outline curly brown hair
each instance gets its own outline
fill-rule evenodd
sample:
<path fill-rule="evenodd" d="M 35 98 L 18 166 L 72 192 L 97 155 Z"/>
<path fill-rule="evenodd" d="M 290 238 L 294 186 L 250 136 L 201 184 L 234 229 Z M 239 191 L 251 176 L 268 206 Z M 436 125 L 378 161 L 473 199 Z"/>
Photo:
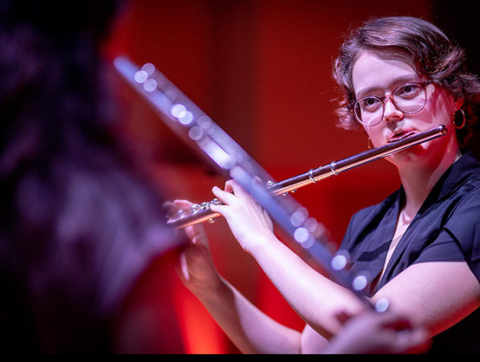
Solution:
<path fill-rule="evenodd" d="M 356 99 L 352 82 L 352 69 L 361 52 L 368 50 L 393 53 L 409 60 L 415 65 L 419 74 L 425 76 L 436 84 L 445 88 L 456 100 L 460 99 L 464 100 L 462 108 L 466 115 L 467 122 L 465 127 L 457 131 L 457 137 L 461 146 L 465 145 L 472 134 L 472 129 L 477 120 L 476 109 L 480 101 L 480 82 L 477 76 L 468 72 L 465 63 L 465 51 L 453 42 L 437 27 L 431 23 L 422 19 L 411 17 L 387 17 L 371 19 L 351 32 L 341 47 L 339 54 L 334 63 L 333 75 L 340 88 L 342 94 L 336 112 L 339 117 L 338 123 L 340 127 L 347 129 L 356 129 L 361 128 L 351 110 L 351 106 Z"/>

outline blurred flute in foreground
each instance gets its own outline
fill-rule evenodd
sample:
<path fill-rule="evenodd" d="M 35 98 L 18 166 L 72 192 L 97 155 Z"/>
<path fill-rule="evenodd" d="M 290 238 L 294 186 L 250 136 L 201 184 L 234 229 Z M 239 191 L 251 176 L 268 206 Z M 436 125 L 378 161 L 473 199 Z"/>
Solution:
<path fill-rule="evenodd" d="M 334 161 L 328 164 L 293 177 L 276 183 L 268 182 L 265 188 L 274 196 L 296 191 L 299 188 L 319 181 L 342 172 L 388 156 L 414 146 L 437 138 L 446 134 L 447 130 L 445 126 L 441 125 L 424 132 L 413 135 L 377 148 L 371 149 L 338 161 Z M 192 205 L 190 212 L 187 214 L 181 211 L 169 220 L 169 224 L 177 228 L 182 228 L 199 223 L 207 221 L 211 222 L 220 215 L 214 212 L 210 208 L 210 204 L 223 204 L 217 198 L 211 201 Z"/>

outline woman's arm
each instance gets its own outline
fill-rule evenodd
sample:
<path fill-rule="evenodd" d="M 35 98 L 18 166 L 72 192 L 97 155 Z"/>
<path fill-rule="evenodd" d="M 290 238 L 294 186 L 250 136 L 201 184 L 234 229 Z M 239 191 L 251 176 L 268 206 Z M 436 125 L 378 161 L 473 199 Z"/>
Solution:
<path fill-rule="evenodd" d="M 349 290 L 333 282 L 313 269 L 288 247 L 277 239 L 272 230 L 271 221 L 260 206 L 234 181 L 229 180 L 224 191 L 214 187 L 213 191 L 216 197 L 223 201 L 225 205 L 211 205 L 212 211 L 222 214 L 226 219 L 235 237 L 243 249 L 253 257 L 276 287 L 298 314 L 318 333 L 328 339 L 337 333 L 341 325 L 335 317 L 341 310 L 353 315 L 365 308 L 364 304 Z"/>
<path fill-rule="evenodd" d="M 385 297 L 389 299 L 393 308 L 409 318 L 415 326 L 421 326 L 427 329 L 432 336 L 444 331 L 466 317 L 480 306 L 480 284 L 468 266 L 466 262 L 427 262 L 412 265 L 387 284 L 374 296 L 374 300 Z"/>
<path fill-rule="evenodd" d="M 231 285 L 219 275 L 214 266 L 203 227 L 196 225 L 185 230 L 192 243 L 184 249 L 181 255 L 178 273 L 185 285 L 202 303 L 231 340 L 244 353 L 301 353 L 301 333 L 281 325 L 269 317 L 257 308 Z M 190 203 L 183 201 L 176 201 L 176 205 L 187 209 Z"/>
<path fill-rule="evenodd" d="M 352 293 L 316 272 L 292 251 L 277 239 L 268 227 L 263 211 L 235 182 L 229 181 L 225 192 L 215 188 L 213 193 L 227 205 L 211 207 L 213 211 L 221 213 L 226 218 L 233 233 L 243 249 L 252 255 L 277 288 L 291 305 L 308 324 L 319 333 L 328 338 L 336 334 L 340 327 L 335 315 L 342 311 L 355 315 L 365 307 Z M 413 321 L 415 325 L 427 328 L 433 336 L 456 323 L 479 307 L 480 286 L 477 280 L 465 262 L 451 262 L 437 263 L 429 262 L 411 266 L 391 281 L 373 298 L 373 302 L 381 298 L 387 298 L 395 309 Z"/>

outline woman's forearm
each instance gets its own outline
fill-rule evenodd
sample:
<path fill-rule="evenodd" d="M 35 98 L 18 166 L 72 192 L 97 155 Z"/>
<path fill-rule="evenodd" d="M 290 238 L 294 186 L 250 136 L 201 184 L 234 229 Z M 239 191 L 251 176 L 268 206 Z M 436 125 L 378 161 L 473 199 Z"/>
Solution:
<path fill-rule="evenodd" d="M 279 353 L 283 354 L 300 352 L 300 340 L 301 334 L 297 331 L 284 326 L 276 322 L 256 307 L 230 284 L 226 281 L 222 279 L 223 283 L 221 283 L 215 292 L 207 295 L 197 296 L 222 329 L 242 353 L 256 353 L 275 354 Z"/>
<path fill-rule="evenodd" d="M 304 320 L 316 331 L 328 339 L 338 331 L 339 325 L 335 314 L 341 310 L 356 313 L 365 306 L 350 291 L 335 283 L 315 270 L 284 244 L 273 237 L 254 244 L 256 245 L 248 251 L 255 259 L 263 270 L 287 301 Z"/>
<path fill-rule="evenodd" d="M 232 232 L 242 249 L 251 254 L 269 278 L 284 297 L 303 319 L 316 331 L 328 339 L 337 332 L 339 326 L 336 317 L 336 312 L 340 310 L 355 314 L 364 305 L 348 290 L 331 281 L 314 270 L 290 249 L 276 238 L 273 232 L 272 222 L 261 207 L 234 180 L 228 180 L 224 191 L 214 187 L 214 195 L 224 202 L 224 205 L 212 205 L 210 209 L 221 214 L 225 217 Z"/>

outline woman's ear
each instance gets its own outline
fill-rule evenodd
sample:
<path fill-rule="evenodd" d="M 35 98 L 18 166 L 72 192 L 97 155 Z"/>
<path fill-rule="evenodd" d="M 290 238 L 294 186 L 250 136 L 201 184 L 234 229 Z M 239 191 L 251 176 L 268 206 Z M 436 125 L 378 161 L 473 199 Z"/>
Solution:
<path fill-rule="evenodd" d="M 459 99 L 454 101 L 454 112 L 456 112 L 460 109 L 461 109 L 464 103 L 465 103 L 465 99 L 463 98 L 459 98 Z"/>

